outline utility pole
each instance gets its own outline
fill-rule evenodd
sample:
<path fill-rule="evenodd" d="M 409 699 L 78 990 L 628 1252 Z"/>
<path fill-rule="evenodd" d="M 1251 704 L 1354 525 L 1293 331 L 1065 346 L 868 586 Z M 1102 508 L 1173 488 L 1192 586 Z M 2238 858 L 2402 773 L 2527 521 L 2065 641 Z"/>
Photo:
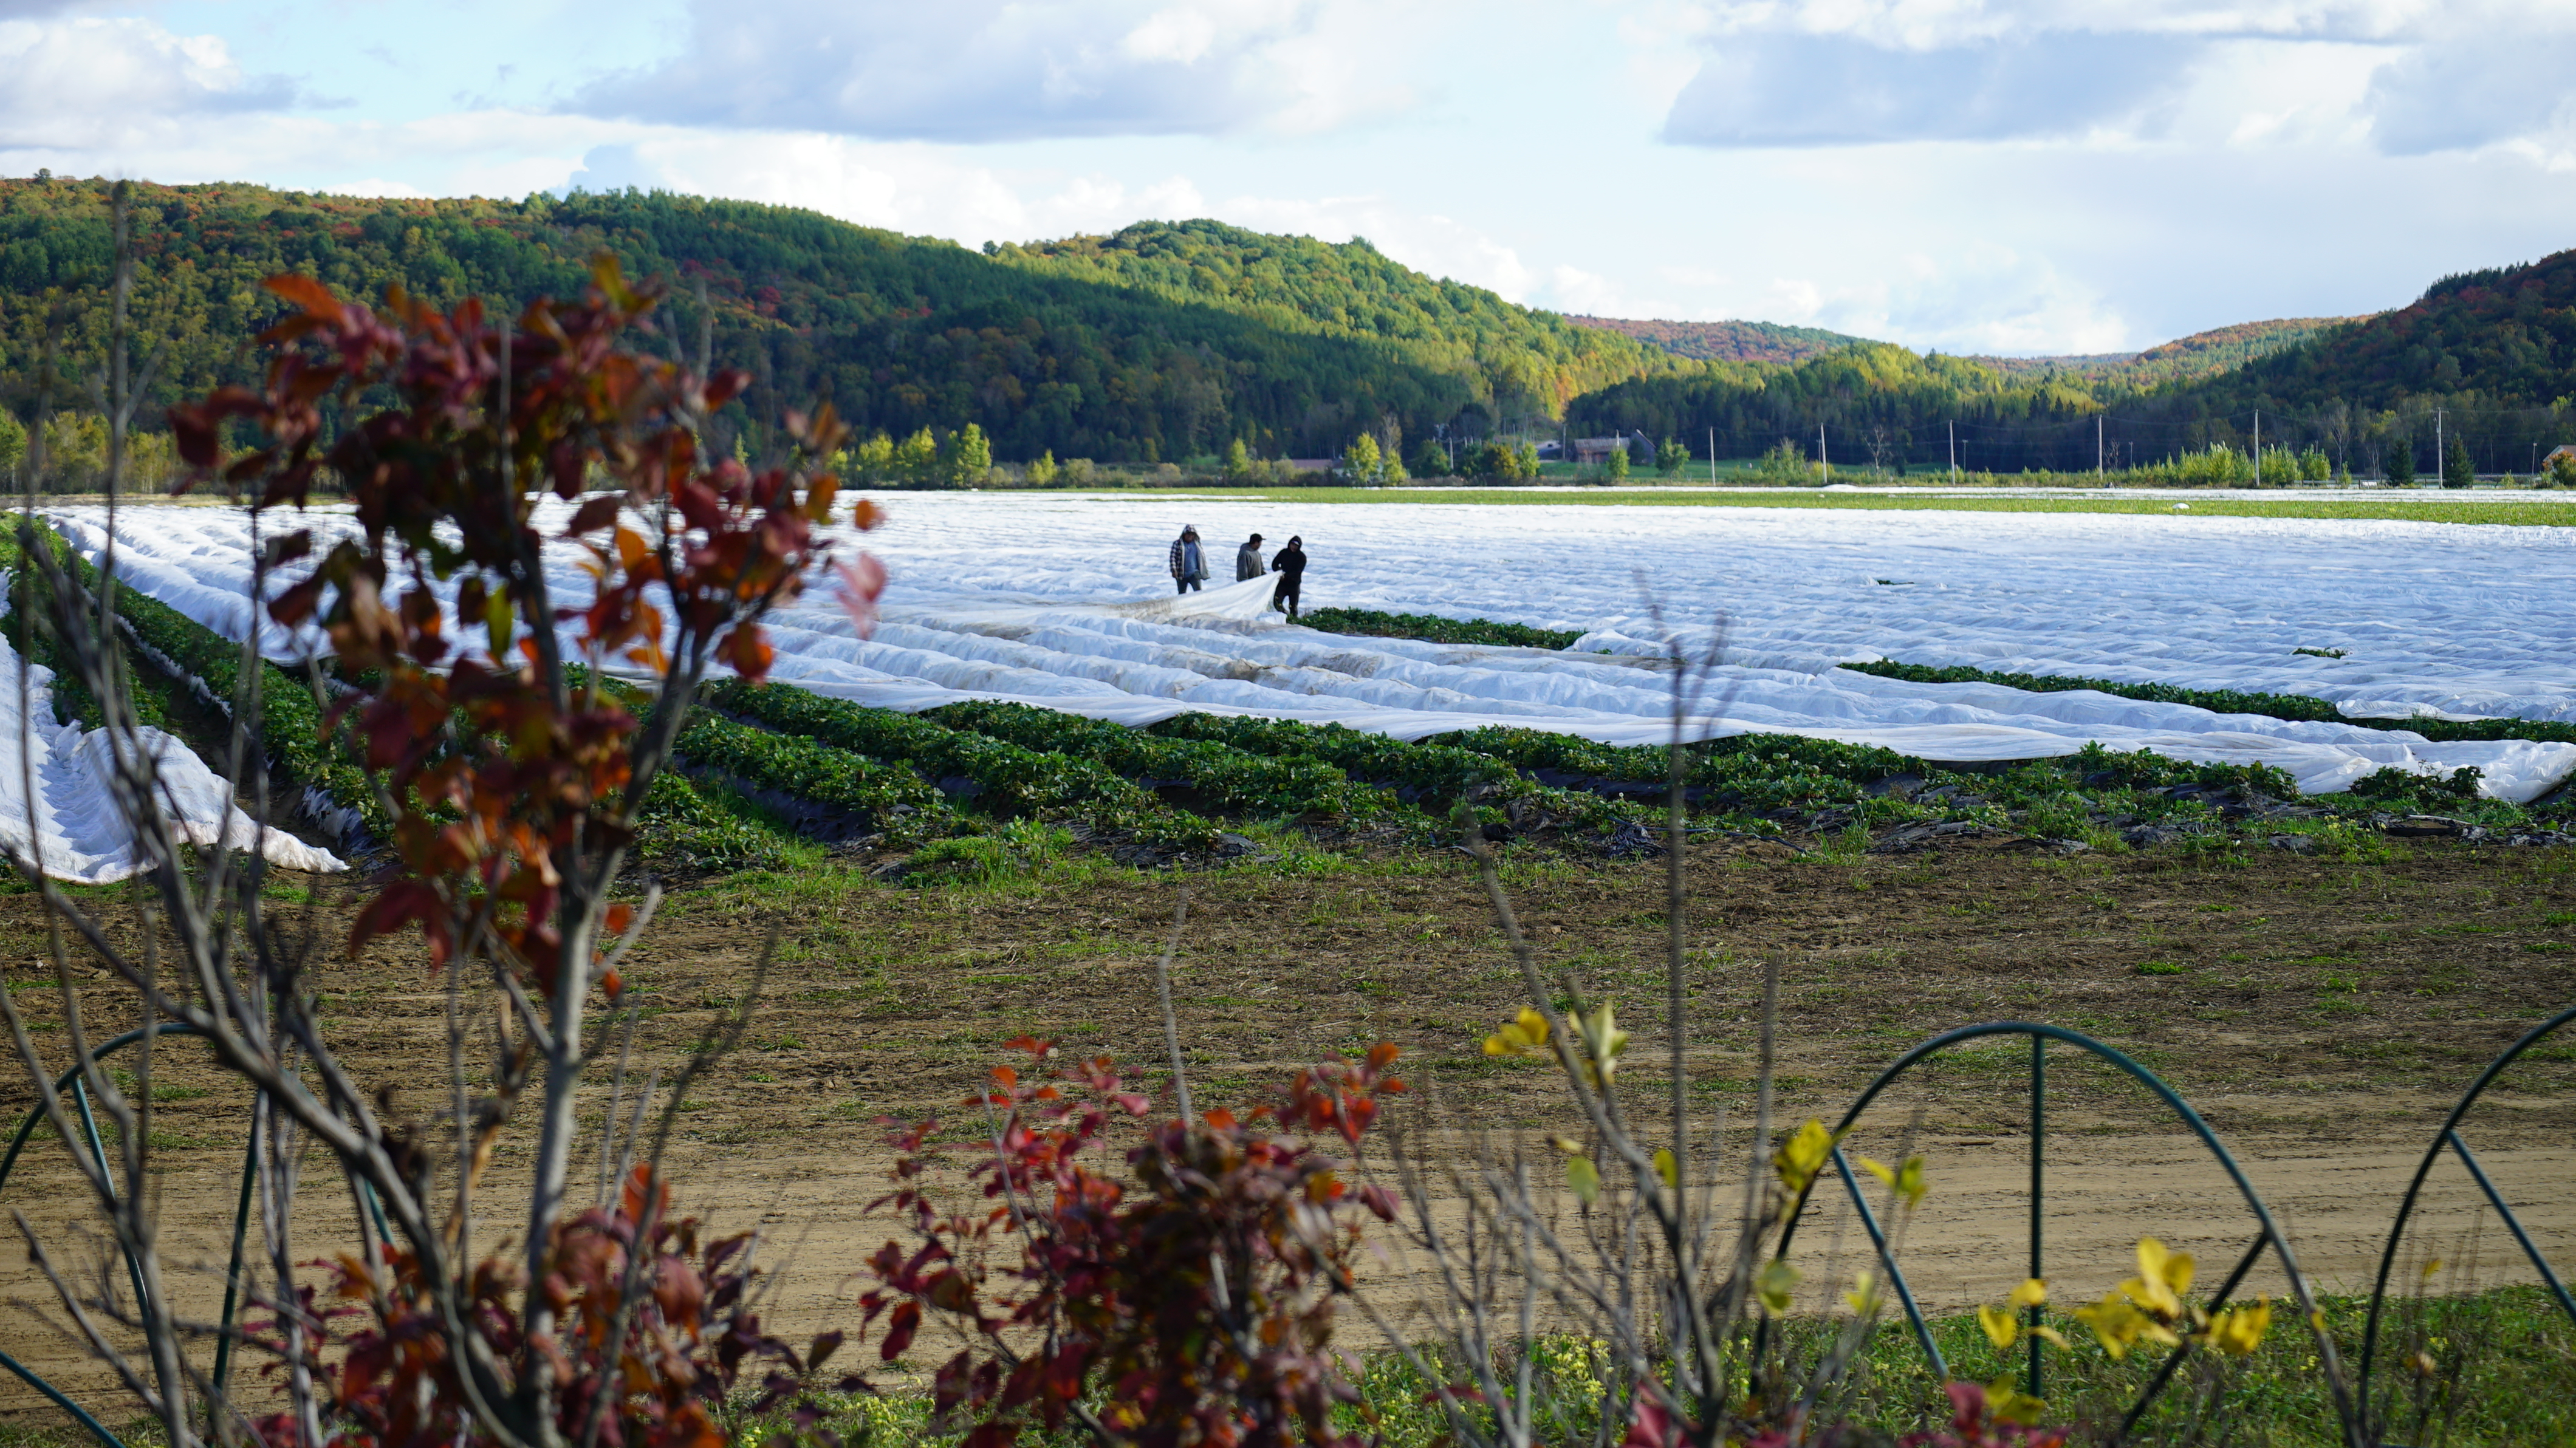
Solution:
<path fill-rule="evenodd" d="M 2437 476 L 2445 463 L 2447 457 L 2443 450 L 2443 410 L 2437 407 L 2436 412 L 2437 433 L 2436 460 Z"/>
<path fill-rule="evenodd" d="M 1716 448 L 1714 438 L 1714 430 L 1712 426 L 1709 430 L 1709 459 L 1711 471 L 1711 483 L 1713 487 L 1717 485 L 1718 481 Z"/>
<path fill-rule="evenodd" d="M 1825 484 L 1830 484 L 1830 462 L 1826 447 L 1826 438 L 1824 426 L 1820 422 L 1819 429 L 1819 460 L 1822 467 L 1822 477 Z"/>
<path fill-rule="evenodd" d="M 1949 469 L 1951 483 L 1955 486 L 1958 482 L 1958 464 L 1956 450 L 1955 419 L 1947 421 Z"/>

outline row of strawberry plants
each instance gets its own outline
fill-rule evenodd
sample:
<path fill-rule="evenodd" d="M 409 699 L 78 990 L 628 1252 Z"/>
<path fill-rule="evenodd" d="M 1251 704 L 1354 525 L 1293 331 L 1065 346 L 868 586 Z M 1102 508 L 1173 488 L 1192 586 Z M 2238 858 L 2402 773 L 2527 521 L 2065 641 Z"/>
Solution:
<path fill-rule="evenodd" d="M 1530 647 L 1562 651 L 1582 636 L 1578 630 L 1553 630 L 1480 618 L 1462 620 L 1433 615 L 1346 608 L 1319 608 L 1302 613 L 1297 622 L 1316 630 L 1357 636 L 1401 638 L 1454 645 Z"/>
<path fill-rule="evenodd" d="M 974 786 L 976 802 L 993 814 L 1077 819 L 1098 831 L 1129 834 L 1160 849 L 1209 850 L 1218 845 L 1214 824 L 1172 808 L 1115 771 L 1092 761 L 945 726 L 935 720 L 852 704 L 784 684 L 750 684 L 730 678 L 706 685 L 705 698 L 712 706 L 775 731 L 878 760 L 910 766 L 931 780 L 958 779 Z"/>
<path fill-rule="evenodd" d="M 693 711 L 675 742 L 675 751 L 691 770 L 711 771 L 756 788 L 778 791 L 858 817 L 863 827 L 925 838 L 949 832 L 955 824 L 955 811 L 944 796 L 915 771 L 801 737 L 787 736 L 742 724 L 702 708 Z"/>
<path fill-rule="evenodd" d="M 1384 790 L 1353 782 L 1342 770 L 1310 757 L 1265 755 L 1210 741 L 1165 737 L 1148 731 L 1026 705 L 974 702 L 944 706 L 926 715 L 952 727 L 1036 750 L 1077 755 L 1123 777 L 1183 783 L 1210 807 L 1224 811 L 1281 816 L 1323 815 L 1351 821 L 1383 817 L 1396 803 Z"/>
<path fill-rule="evenodd" d="M 265 660 L 261 663 L 259 714 L 251 736 L 286 780 L 307 789 L 307 813 L 324 820 L 336 815 L 343 837 L 385 838 L 389 824 L 369 782 L 342 740 L 323 736 L 323 716 L 308 685 Z M 665 774 L 649 788 L 636 816 L 642 858 L 650 862 L 692 869 L 738 869 L 780 865 L 788 857 L 788 838 L 735 801 L 712 798 L 681 776 Z M 131 587 L 117 590 L 118 619 L 146 661 L 228 714 L 238 695 L 242 646 Z M 57 539 L 57 549 L 83 587 L 96 587 L 96 568 Z M 140 696 L 151 688 L 147 671 L 136 670 Z"/>
<path fill-rule="evenodd" d="M 1558 818 L 1605 826 L 1617 823 L 1617 812 L 1600 798 L 1533 783 L 1504 761 L 1471 749 L 1429 742 L 1411 743 L 1338 725 L 1187 712 L 1149 727 L 1147 732 L 1162 737 L 1215 743 L 1254 754 L 1320 760 L 1356 780 L 1389 787 L 1438 808 L 1472 796 L 1504 805 L 1524 799 Z"/>
<path fill-rule="evenodd" d="M 2345 715 L 2333 701 L 2309 696 L 2225 690 L 2205 690 L 2160 683 L 2137 683 L 2094 678 L 1990 671 L 1967 666 L 1934 667 L 1883 660 L 1841 665 L 1847 669 L 1876 676 L 1928 684 L 1988 683 L 2036 693 L 2088 690 L 2141 701 L 2183 704 L 2220 713 L 2243 713 L 2297 722 L 2333 722 L 2374 729 L 2413 731 L 2434 742 L 2488 742 L 2506 740 L 2576 743 L 2576 724 L 2511 718 L 2448 720 L 2425 716 L 2402 718 L 2365 718 Z"/>
<path fill-rule="evenodd" d="M 283 775 L 309 790 L 308 812 L 318 816 L 334 812 L 379 840 L 387 835 L 391 825 L 363 774 L 339 739 L 325 737 L 322 712 L 308 686 L 265 660 L 260 665 L 258 717 L 249 723 L 251 740 Z M 120 624 L 147 660 L 194 690 L 209 703 L 229 714 L 240 693 L 243 646 L 129 586 L 116 592 L 116 610 Z M 96 587 L 97 570 L 75 550 L 64 549 L 72 574 L 86 588 Z"/>

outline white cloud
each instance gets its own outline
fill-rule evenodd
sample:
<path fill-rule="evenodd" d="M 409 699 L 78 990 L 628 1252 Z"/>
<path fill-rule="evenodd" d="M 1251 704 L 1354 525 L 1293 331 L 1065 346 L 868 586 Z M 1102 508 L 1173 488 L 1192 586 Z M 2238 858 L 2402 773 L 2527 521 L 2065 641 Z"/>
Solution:
<path fill-rule="evenodd" d="M 224 40 L 211 36 L 181 36 L 150 20 L 135 17 L 0 21 L 0 110 L 0 151 L 88 152 L 167 138 L 208 119 L 283 108 L 296 98 L 292 86 L 276 78 L 249 75 L 234 61 Z"/>
<path fill-rule="evenodd" d="M 692 0 L 690 42 L 666 61 L 581 88 L 570 105 L 589 114 L 682 125 L 830 133 L 877 139 L 980 141 L 1045 137 L 1316 131 L 1404 108 L 1415 99 L 1396 40 L 1400 13 L 1363 8 L 1358 0 L 1185 0 L 1157 7 L 1144 0 L 944 0 L 779 0 L 756 6 Z"/>

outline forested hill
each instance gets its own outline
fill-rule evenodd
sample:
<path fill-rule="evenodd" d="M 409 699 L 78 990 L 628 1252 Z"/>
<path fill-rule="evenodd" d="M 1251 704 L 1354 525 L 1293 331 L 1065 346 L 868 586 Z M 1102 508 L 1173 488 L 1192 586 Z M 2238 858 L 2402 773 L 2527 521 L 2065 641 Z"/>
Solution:
<path fill-rule="evenodd" d="M 2418 472 L 2432 472 L 2451 443 L 2461 444 L 2478 473 L 2525 472 L 2552 447 L 2576 441 L 2576 251 L 2532 263 L 2444 278 L 2406 308 L 2348 321 L 2325 321 L 2296 341 L 2207 376 L 2161 379 L 2139 368 L 2044 367 L 2014 375 L 1981 359 L 1925 357 L 1878 344 L 1845 349 L 1780 370 L 1706 363 L 1704 373 L 1634 378 L 1574 401 L 1567 425 L 1583 431 L 1639 430 L 1704 446 L 1713 432 L 1721 456 L 1747 457 L 1786 442 L 1813 455 L 1821 428 L 1828 457 L 1845 466 L 1881 461 L 1995 471 L 2068 470 L 2174 460 L 2221 445 L 2245 453 L 2259 435 L 2266 452 L 2287 447 L 2310 472 L 2317 458 L 2361 476 L 2380 474 L 2394 450 L 2409 448 Z M 2305 324 L 2250 324 L 2167 346 L 2260 349 L 2263 329 Z M 2280 477 L 2289 460 L 2275 459 L 2265 476 Z"/>
<path fill-rule="evenodd" d="M 2576 250 L 2531 263 L 2459 274 L 2436 281 L 2414 304 L 2323 331 L 2303 345 L 2255 360 L 2240 370 L 2209 379 L 2190 390 L 2214 406 L 2247 405 L 2257 399 L 2274 406 L 2312 410 L 2340 403 L 2359 409 L 2459 408 L 2469 410 L 2548 408 L 2576 390 Z"/>
<path fill-rule="evenodd" d="M 1825 329 L 1752 321 L 1692 322 L 1603 318 L 1577 314 L 1565 319 L 1580 326 L 1616 332 L 1690 359 L 1791 365 L 1866 340 Z"/>
<path fill-rule="evenodd" d="M 1259 234 L 1209 219 L 1176 223 L 1142 222 L 1105 237 L 1077 236 L 1059 241 L 986 246 L 994 260 L 1037 273 L 1134 288 L 1170 301 L 1234 311 L 1283 330 L 1404 344 L 1414 351 L 1481 366 L 1496 384 L 1498 411 L 1553 417 L 1570 396 L 1669 365 L 1656 348 L 1573 324 L 1573 319 L 1520 307 L 1485 289 L 1418 273 L 1382 255 L 1364 238 L 1334 245 L 1306 237 Z"/>
<path fill-rule="evenodd" d="M 2233 370 L 2254 359 L 2295 346 L 2327 328 L 2363 319 L 2357 318 L 2299 318 L 2237 324 L 2194 334 L 2138 352 L 2060 356 L 2018 357 L 1973 356 L 1971 360 L 2011 376 L 2052 375 L 2089 382 L 2104 382 L 2140 387 L 2191 381 Z"/>
<path fill-rule="evenodd" d="M 1365 246 L 1264 237 L 1202 222 L 982 255 L 947 242 L 858 227 L 796 209 L 633 192 L 523 201 L 362 199 L 279 192 L 246 185 L 165 186 L 136 186 L 137 316 L 169 343 L 154 408 L 251 372 L 243 341 L 279 312 L 257 283 L 275 271 L 309 272 L 350 296 L 376 299 L 391 281 L 442 307 L 476 294 L 521 303 L 540 295 L 578 296 L 593 252 L 613 250 L 632 276 L 676 278 L 675 303 L 691 327 L 701 281 L 715 313 L 718 354 L 762 380 L 721 428 L 826 395 L 855 426 L 895 434 L 980 423 L 1003 460 L 1039 455 L 1149 462 L 1219 452 L 1237 438 L 1265 455 L 1324 455 L 1391 418 L 1409 440 L 1462 415 L 1557 411 L 1573 395 L 1674 361 L 1637 344 L 1402 269 Z M 31 416 L 50 329 L 65 375 L 86 375 L 99 352 L 110 250 L 103 182 L 0 179 L 0 406 Z M 53 405 L 78 407 L 76 388 L 56 386 Z"/>

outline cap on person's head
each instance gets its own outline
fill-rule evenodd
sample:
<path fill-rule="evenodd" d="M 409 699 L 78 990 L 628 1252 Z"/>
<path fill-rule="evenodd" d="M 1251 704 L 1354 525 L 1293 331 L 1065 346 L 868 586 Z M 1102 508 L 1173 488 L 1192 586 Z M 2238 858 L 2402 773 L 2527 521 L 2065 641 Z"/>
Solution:
<path fill-rule="evenodd" d="M 1293 535 L 1288 541 L 1288 546 L 1302 547 L 1302 537 Z"/>
<path fill-rule="evenodd" d="M 1260 543 L 1265 540 L 1261 534 L 1256 532 L 1251 534 L 1248 541 L 1254 544 Z"/>

